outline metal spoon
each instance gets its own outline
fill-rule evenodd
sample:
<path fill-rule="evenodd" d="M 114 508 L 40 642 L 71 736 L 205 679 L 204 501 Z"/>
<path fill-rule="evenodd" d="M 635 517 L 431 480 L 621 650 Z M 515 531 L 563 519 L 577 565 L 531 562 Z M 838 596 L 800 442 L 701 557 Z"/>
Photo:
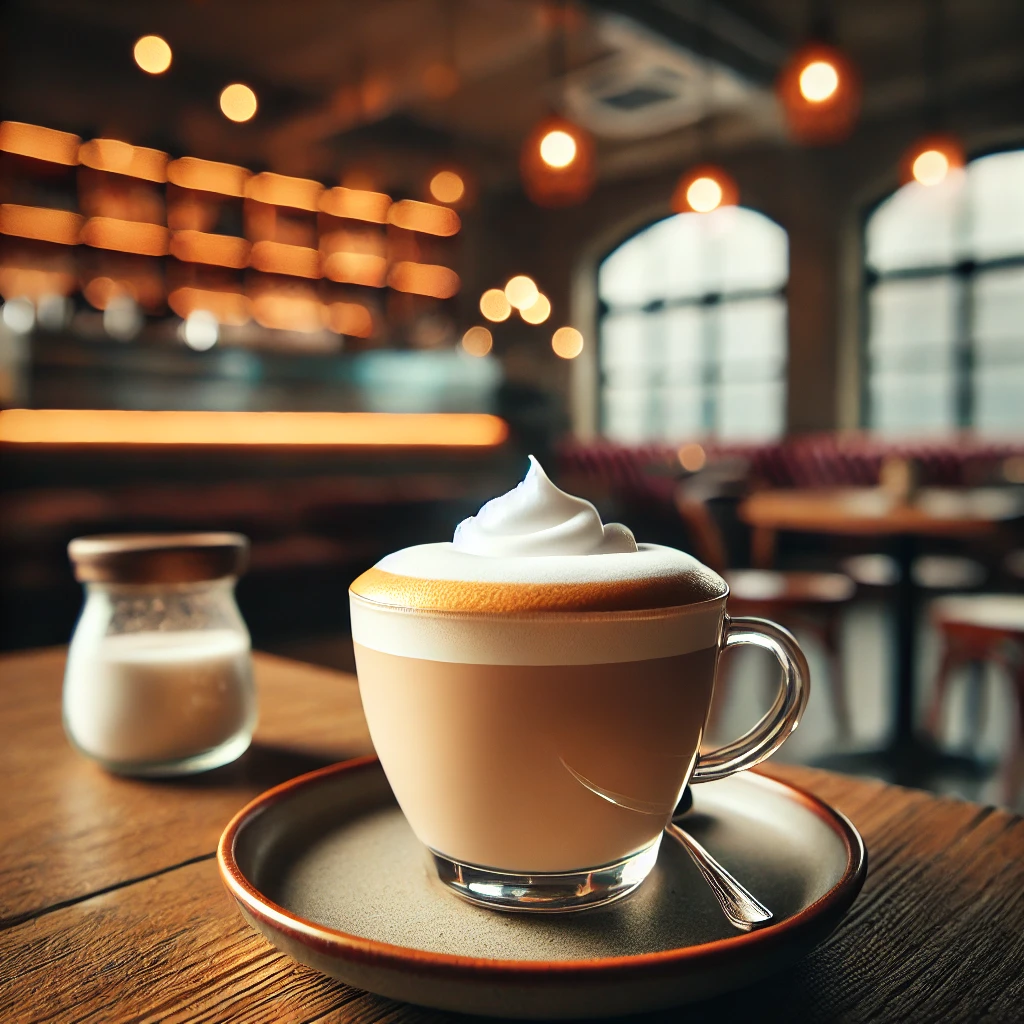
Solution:
<path fill-rule="evenodd" d="M 748 932 L 767 925 L 774 919 L 772 913 L 751 894 L 690 835 L 676 821 L 692 804 L 692 800 L 685 804 L 681 800 L 673 820 L 666 827 L 666 832 L 680 843 L 687 851 L 715 895 L 723 912 L 732 925 L 740 931 Z"/>

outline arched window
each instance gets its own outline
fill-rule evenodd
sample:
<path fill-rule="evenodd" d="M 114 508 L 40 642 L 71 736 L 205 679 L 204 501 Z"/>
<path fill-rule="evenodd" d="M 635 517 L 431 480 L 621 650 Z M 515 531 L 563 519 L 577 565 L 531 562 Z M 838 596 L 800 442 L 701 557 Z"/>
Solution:
<path fill-rule="evenodd" d="M 866 224 L 867 306 L 865 424 L 887 433 L 936 433 L 969 426 L 988 434 L 1006 434 L 1024 430 L 1024 154 L 1023 150 L 980 157 L 939 186 L 904 185 L 872 213 Z"/>
<path fill-rule="evenodd" d="M 767 217 L 748 208 L 730 207 L 708 214 L 680 214 L 657 222 L 633 236 L 608 255 L 599 268 L 600 328 L 600 376 L 602 433 L 619 441 L 678 440 L 701 435 L 752 439 L 777 437 L 784 429 L 786 341 L 786 304 L 783 291 L 788 277 L 788 243 L 785 231 Z"/>

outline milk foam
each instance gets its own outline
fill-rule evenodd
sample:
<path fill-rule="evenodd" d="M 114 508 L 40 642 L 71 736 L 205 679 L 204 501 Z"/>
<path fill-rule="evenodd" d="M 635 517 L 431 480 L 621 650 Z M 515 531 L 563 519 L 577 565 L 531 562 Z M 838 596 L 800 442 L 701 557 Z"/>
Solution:
<path fill-rule="evenodd" d="M 530 467 L 524 480 L 511 491 L 486 503 L 477 514 L 459 523 L 453 539 L 453 548 L 470 554 L 494 557 L 569 556 L 636 552 L 637 545 L 632 532 L 620 523 L 604 525 L 597 510 L 590 502 L 564 492 L 552 483 L 535 457 L 530 455 Z"/>

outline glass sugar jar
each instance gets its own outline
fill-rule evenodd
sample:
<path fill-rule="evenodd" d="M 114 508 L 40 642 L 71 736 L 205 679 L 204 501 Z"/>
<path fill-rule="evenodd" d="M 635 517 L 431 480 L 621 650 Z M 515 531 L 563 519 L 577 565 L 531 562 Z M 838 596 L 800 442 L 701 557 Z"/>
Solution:
<path fill-rule="evenodd" d="M 63 694 L 64 730 L 78 751 L 118 774 L 153 776 L 191 774 L 221 766 L 238 758 L 249 746 L 257 717 L 252 671 L 250 637 L 235 600 L 234 587 L 248 560 L 249 539 L 233 532 L 188 534 L 119 535 L 76 538 L 68 548 L 77 579 L 85 585 L 85 602 L 69 647 Z"/>

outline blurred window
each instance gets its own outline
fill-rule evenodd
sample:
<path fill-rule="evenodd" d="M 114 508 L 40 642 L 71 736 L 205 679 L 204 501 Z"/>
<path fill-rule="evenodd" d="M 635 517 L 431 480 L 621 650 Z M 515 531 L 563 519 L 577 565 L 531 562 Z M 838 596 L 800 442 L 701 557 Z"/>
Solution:
<path fill-rule="evenodd" d="M 894 434 L 940 433 L 964 427 L 993 435 L 1020 434 L 1024 424 L 1024 149 L 981 157 L 937 187 L 910 184 L 899 189 L 876 209 L 866 224 L 867 293 L 866 392 L 865 422 L 879 431 Z"/>
<path fill-rule="evenodd" d="M 788 240 L 784 230 L 759 212 L 731 206 L 709 214 L 679 214 L 652 224 L 618 246 L 599 268 L 601 409 L 603 434 L 619 441 L 679 440 L 699 435 L 749 439 L 774 438 L 784 431 L 787 314 L 784 290 L 788 275 Z"/>

